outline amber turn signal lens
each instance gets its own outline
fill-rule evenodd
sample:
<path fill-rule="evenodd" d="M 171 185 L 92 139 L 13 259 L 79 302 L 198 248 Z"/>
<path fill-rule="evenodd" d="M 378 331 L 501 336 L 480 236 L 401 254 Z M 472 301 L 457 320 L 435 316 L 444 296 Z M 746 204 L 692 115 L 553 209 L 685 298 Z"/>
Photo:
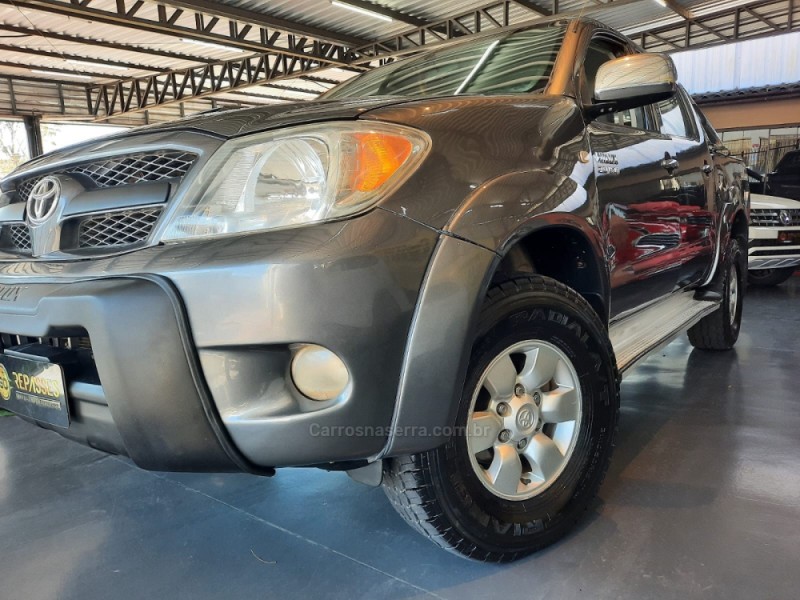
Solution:
<path fill-rule="evenodd" d="M 357 144 L 357 158 L 355 170 L 353 174 L 352 190 L 363 192 L 373 191 L 381 186 L 402 166 L 412 153 L 413 147 L 412 142 L 404 137 L 381 133 L 371 133 L 354 133 Z"/>

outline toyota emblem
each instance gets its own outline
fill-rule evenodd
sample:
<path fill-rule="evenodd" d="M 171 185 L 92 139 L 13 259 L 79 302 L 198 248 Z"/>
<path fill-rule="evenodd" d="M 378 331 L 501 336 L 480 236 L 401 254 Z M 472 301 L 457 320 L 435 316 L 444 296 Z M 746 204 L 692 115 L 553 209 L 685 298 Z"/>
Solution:
<path fill-rule="evenodd" d="M 779 218 L 781 223 L 785 226 L 790 226 L 792 223 L 792 217 L 790 213 L 786 210 L 781 210 L 779 214 Z"/>
<path fill-rule="evenodd" d="M 40 224 L 47 220 L 55 211 L 61 196 L 61 185 L 58 179 L 54 177 L 48 176 L 38 181 L 31 190 L 27 203 L 27 212 L 28 218 L 32 224 Z"/>

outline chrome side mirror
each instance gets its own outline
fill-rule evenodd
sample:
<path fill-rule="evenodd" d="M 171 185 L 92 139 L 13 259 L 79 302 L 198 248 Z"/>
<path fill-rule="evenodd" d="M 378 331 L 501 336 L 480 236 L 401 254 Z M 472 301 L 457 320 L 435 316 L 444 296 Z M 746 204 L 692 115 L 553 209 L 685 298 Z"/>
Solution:
<path fill-rule="evenodd" d="M 673 96 L 677 90 L 677 73 L 673 61 L 667 56 L 662 54 L 647 53 L 625 56 L 609 61 L 600 66 L 595 80 L 594 101 L 612 103 L 617 111 L 662 101 Z"/>

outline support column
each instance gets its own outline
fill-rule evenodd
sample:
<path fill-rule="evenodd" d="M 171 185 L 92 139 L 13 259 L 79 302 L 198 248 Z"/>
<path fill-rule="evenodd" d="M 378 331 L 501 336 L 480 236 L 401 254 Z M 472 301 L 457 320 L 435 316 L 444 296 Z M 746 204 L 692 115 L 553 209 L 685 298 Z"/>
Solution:
<path fill-rule="evenodd" d="M 41 117 L 36 115 L 24 117 L 24 123 L 27 136 L 30 159 L 35 158 L 43 154 L 43 149 L 41 129 Z"/>

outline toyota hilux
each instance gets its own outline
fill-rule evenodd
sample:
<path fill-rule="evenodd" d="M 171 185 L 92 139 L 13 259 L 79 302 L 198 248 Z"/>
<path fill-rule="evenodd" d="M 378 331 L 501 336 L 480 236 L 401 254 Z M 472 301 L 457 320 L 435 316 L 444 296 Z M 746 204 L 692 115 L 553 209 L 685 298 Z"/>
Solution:
<path fill-rule="evenodd" d="M 748 205 L 746 175 L 680 85 L 668 56 L 643 53 L 631 41 L 600 23 L 585 19 L 489 33 L 382 66 L 344 83 L 315 102 L 217 112 L 141 129 L 57 151 L 30 161 L 3 180 L 0 207 L 0 407 L 93 448 L 126 456 L 144 469 L 273 474 L 276 468 L 306 466 L 345 470 L 360 481 L 383 485 L 394 506 L 413 527 L 443 547 L 475 560 L 508 562 L 565 536 L 589 506 L 609 465 L 617 427 L 621 375 L 686 329 L 695 348 L 730 350 L 739 336 L 747 268 Z"/>

